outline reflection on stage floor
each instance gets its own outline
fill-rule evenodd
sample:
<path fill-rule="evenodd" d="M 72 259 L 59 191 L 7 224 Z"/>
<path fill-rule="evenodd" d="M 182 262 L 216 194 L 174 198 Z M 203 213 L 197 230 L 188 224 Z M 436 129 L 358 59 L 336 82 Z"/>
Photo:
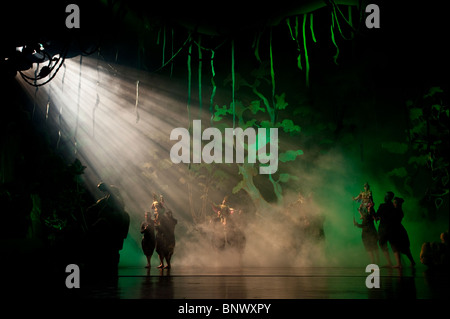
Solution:
<path fill-rule="evenodd" d="M 117 280 L 107 283 L 86 285 L 80 289 L 79 296 L 86 298 L 154 299 L 388 299 L 397 298 L 420 299 L 448 299 L 448 275 L 441 273 L 432 273 L 424 267 L 420 266 L 415 268 L 407 267 L 402 269 L 380 268 L 379 288 L 368 288 L 365 281 L 369 275 L 364 268 L 329 268 L 325 267 L 305 268 L 191 268 L 174 267 L 170 270 L 161 270 L 156 268 L 132 267 L 119 268 Z"/>

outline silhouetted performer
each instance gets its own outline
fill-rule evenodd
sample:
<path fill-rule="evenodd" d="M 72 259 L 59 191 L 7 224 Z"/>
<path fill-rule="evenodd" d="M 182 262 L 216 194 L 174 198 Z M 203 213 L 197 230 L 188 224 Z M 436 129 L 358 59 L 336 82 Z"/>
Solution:
<path fill-rule="evenodd" d="M 100 199 L 92 206 L 88 209 L 88 213 L 94 217 L 94 221 L 90 226 L 88 232 L 89 234 L 88 243 L 90 250 L 90 259 L 91 265 L 97 270 L 113 271 L 117 270 L 120 256 L 119 252 L 123 247 L 123 242 L 127 235 L 130 221 L 130 217 L 124 209 L 124 203 L 117 188 L 113 186 L 108 186 L 104 183 L 99 183 L 98 188 L 105 193 L 104 197 Z"/>
<path fill-rule="evenodd" d="M 175 246 L 175 234 L 174 232 L 177 221 L 172 215 L 172 212 L 169 210 L 163 214 L 158 214 L 157 218 L 155 218 L 156 242 L 156 251 L 158 254 L 160 261 L 160 265 L 157 267 L 159 268 L 171 269 L 171 258 L 173 254 Z M 167 266 L 164 265 L 164 258 L 166 260 Z"/>
<path fill-rule="evenodd" d="M 424 242 L 421 248 L 420 257 L 421 263 L 433 269 L 438 269 L 442 270 L 446 272 L 450 264 L 449 236 L 449 232 L 447 231 L 440 234 L 440 238 L 441 242 Z"/>
<path fill-rule="evenodd" d="M 378 238 L 378 234 L 374 222 L 374 210 L 371 205 L 363 216 L 361 224 L 357 223 L 353 218 L 354 225 L 362 229 L 362 239 L 365 249 L 369 255 L 372 263 L 379 263 Z"/>
<path fill-rule="evenodd" d="M 388 243 L 392 235 L 393 229 L 394 224 L 395 226 L 396 214 L 395 208 L 392 202 L 394 196 L 394 192 L 388 191 L 384 198 L 384 203 L 380 204 L 379 208 L 375 215 L 376 219 L 380 221 L 378 231 L 379 244 L 387 260 L 389 268 L 392 264 L 390 257 L 388 247 Z"/>
<path fill-rule="evenodd" d="M 405 254 L 411 262 L 411 266 L 415 266 L 415 262 L 411 253 L 410 248 L 410 242 L 408 234 L 401 222 L 404 216 L 404 213 L 402 207 L 404 200 L 396 196 L 393 200 L 393 204 L 396 213 L 395 218 L 393 222 L 392 233 L 389 239 L 390 244 L 395 256 L 397 265 L 393 267 L 399 268 L 402 267 L 401 261 L 400 254 Z"/>
<path fill-rule="evenodd" d="M 145 212 L 145 217 L 144 221 L 141 225 L 140 232 L 143 235 L 141 243 L 142 249 L 147 259 L 147 263 L 146 268 L 150 268 L 151 266 L 151 258 L 153 254 L 155 247 L 155 237 L 154 224 L 154 220 L 151 219 L 150 214 L 149 212 Z"/>

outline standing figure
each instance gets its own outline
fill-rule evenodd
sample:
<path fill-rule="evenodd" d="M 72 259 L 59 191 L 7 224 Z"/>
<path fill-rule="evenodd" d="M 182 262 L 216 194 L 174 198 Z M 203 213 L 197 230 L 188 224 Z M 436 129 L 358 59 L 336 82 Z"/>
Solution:
<path fill-rule="evenodd" d="M 94 270 L 98 270 L 102 269 L 113 274 L 117 269 L 120 257 L 119 251 L 122 250 L 124 241 L 127 236 L 130 222 L 129 214 L 125 210 L 125 206 L 119 191 L 117 187 L 100 182 L 97 187 L 106 195 L 100 199 L 93 205 L 89 207 L 87 213 L 89 222 L 88 237 L 90 253 L 89 260 Z"/>
<path fill-rule="evenodd" d="M 366 182 L 364 185 L 364 190 L 360 192 L 360 193 L 357 197 L 353 197 L 353 200 L 361 202 L 360 203 L 360 205 L 358 209 L 361 219 L 364 219 L 364 215 L 367 214 L 369 208 L 374 206 L 372 192 L 370 189 L 370 185 Z"/>
<path fill-rule="evenodd" d="M 142 249 L 147 259 L 147 264 L 144 268 L 150 268 L 151 266 L 151 258 L 153 254 L 155 247 L 155 237 L 154 224 L 154 220 L 152 220 L 150 216 L 151 212 L 145 212 L 145 217 L 144 221 L 141 225 L 140 232 L 143 235 L 141 243 Z"/>
<path fill-rule="evenodd" d="M 394 192 L 388 191 L 385 195 L 384 199 L 384 203 L 380 204 L 379 208 L 375 215 L 376 220 L 379 220 L 378 234 L 379 236 L 379 244 L 385 256 L 388 263 L 387 267 L 392 267 L 392 263 L 390 257 L 388 247 L 388 243 L 392 236 L 393 229 L 395 224 L 396 216 L 396 211 L 392 201 L 394 197 Z"/>
<path fill-rule="evenodd" d="M 217 214 L 218 219 L 220 220 L 223 225 L 225 225 L 227 224 L 227 220 L 233 210 L 233 209 L 228 206 L 227 203 L 228 198 L 229 197 L 225 196 L 221 204 L 219 205 L 212 204 L 213 209 Z"/>
<path fill-rule="evenodd" d="M 414 267 L 415 266 L 415 262 L 411 253 L 410 248 L 410 242 L 408 234 L 401 222 L 404 216 L 404 214 L 402 206 L 404 202 L 403 198 L 395 197 L 393 200 L 393 205 L 395 209 L 396 215 L 394 221 L 393 219 L 392 233 L 389 240 L 392 249 L 397 263 L 396 268 L 402 268 L 401 259 L 401 254 L 405 254 L 411 262 L 411 266 Z"/>
<path fill-rule="evenodd" d="M 362 229 L 362 238 L 363 244 L 366 250 L 370 257 L 372 264 L 379 264 L 378 238 L 378 234 L 374 222 L 374 208 L 369 206 L 368 213 L 364 215 L 363 219 L 361 224 L 357 223 L 353 217 L 353 221 L 354 225 Z"/>
<path fill-rule="evenodd" d="M 158 214 L 155 218 L 156 240 L 156 251 L 160 260 L 160 264 L 157 268 L 171 269 L 171 258 L 174 252 L 175 244 L 175 227 L 178 221 L 172 216 L 172 212 L 169 210 L 163 214 Z M 164 258 L 166 260 L 167 266 L 164 265 Z"/>
<path fill-rule="evenodd" d="M 151 207 L 155 214 L 155 219 L 158 213 L 159 214 L 164 214 L 165 210 L 165 208 L 164 204 L 165 204 L 163 196 L 164 195 L 160 195 L 160 197 L 158 201 L 157 196 L 154 192 L 153 194 L 153 201 Z"/>

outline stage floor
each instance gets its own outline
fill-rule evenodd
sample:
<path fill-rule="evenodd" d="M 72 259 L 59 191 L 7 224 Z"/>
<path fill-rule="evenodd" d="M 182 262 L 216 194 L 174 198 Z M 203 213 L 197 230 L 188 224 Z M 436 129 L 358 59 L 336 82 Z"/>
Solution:
<path fill-rule="evenodd" d="M 326 268 L 322 267 L 306 268 L 184 268 L 176 265 L 170 270 L 162 270 L 155 268 L 147 269 L 143 267 L 129 267 L 119 268 L 118 279 L 108 283 L 85 285 L 79 289 L 79 295 L 83 298 L 156 299 L 394 299 L 400 298 L 417 299 L 449 299 L 449 276 L 444 273 L 432 273 L 422 265 L 400 269 L 380 268 L 380 288 L 367 288 L 366 279 L 369 274 L 365 272 L 365 268 Z"/>

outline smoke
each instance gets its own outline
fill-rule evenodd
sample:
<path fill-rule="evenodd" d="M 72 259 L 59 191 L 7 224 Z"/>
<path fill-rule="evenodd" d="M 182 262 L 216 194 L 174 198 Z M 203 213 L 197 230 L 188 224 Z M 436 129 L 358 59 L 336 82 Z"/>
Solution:
<path fill-rule="evenodd" d="M 362 163 L 357 150 L 348 150 L 337 146 L 320 155 L 310 156 L 307 149 L 286 171 L 298 179 L 284 187 L 282 204 L 276 204 L 270 199 L 266 208 L 256 211 L 250 197 L 242 190 L 233 195 L 231 191 L 241 178 L 235 166 L 224 164 L 220 166 L 221 178 L 216 167 L 210 170 L 209 188 L 204 184 L 209 199 L 201 209 L 202 190 L 189 188 L 192 171 L 185 165 L 176 165 L 170 161 L 170 131 L 177 127 L 187 127 L 191 124 L 186 116 L 186 88 L 175 81 L 116 66 L 112 75 L 107 64 L 85 57 L 81 69 L 82 79 L 79 83 L 80 64 L 76 61 L 66 60 L 66 74 L 58 74 L 48 87 L 35 92 L 29 86 L 23 86 L 35 100 L 47 122 L 52 123 L 54 144 L 62 136 L 58 147 L 69 159 L 78 158 L 87 166 L 83 177 L 86 186 L 95 197 L 103 196 L 95 187 L 101 180 L 120 188 L 131 221 L 129 233 L 121 253 L 121 266 L 145 266 L 145 258 L 141 249 L 140 225 L 144 218 L 144 212 L 150 210 L 152 193 L 163 194 L 167 205 L 178 221 L 175 234 L 177 241 L 173 258 L 173 266 L 252 267 L 309 267 L 366 266 L 370 261 L 361 241 L 361 230 L 353 226 L 353 218 L 357 213 L 357 204 L 351 199 L 361 191 L 364 183 L 369 182 L 374 195 L 376 208 L 382 203 L 385 191 L 391 190 L 405 199 L 405 226 L 411 238 L 411 249 L 417 261 L 422 242 L 438 240 L 439 233 L 448 229 L 448 220 L 443 230 L 421 220 L 418 201 L 408 194 L 402 194 L 387 177 L 369 169 L 366 163 Z M 238 225 L 245 235 L 245 248 L 240 251 L 229 247 L 223 250 L 214 249 L 211 242 L 214 233 L 208 217 L 214 216 L 210 203 L 219 203 L 225 195 L 230 195 L 230 206 L 243 212 Z M 262 196 L 267 196 L 271 184 L 260 187 Z M 194 215 L 203 208 L 204 219 L 194 220 Z M 139 79 L 139 98 L 136 104 L 136 80 Z M 198 171 L 195 178 L 209 179 Z M 158 261 L 155 253 L 152 262 L 155 266 Z M 45 107 L 50 99 L 49 109 Z"/>

